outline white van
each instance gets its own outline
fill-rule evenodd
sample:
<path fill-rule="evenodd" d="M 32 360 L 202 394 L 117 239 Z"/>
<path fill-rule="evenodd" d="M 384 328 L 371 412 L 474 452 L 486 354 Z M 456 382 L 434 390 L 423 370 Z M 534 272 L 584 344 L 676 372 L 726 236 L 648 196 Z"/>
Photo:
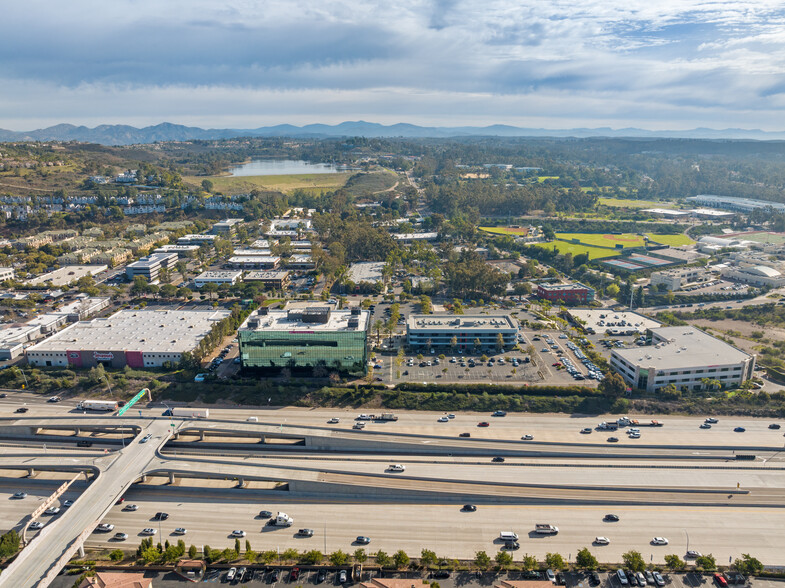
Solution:
<path fill-rule="evenodd" d="M 518 537 L 517 533 L 508 531 L 504 532 L 500 532 L 499 538 L 506 542 L 517 541 L 519 537 Z"/>

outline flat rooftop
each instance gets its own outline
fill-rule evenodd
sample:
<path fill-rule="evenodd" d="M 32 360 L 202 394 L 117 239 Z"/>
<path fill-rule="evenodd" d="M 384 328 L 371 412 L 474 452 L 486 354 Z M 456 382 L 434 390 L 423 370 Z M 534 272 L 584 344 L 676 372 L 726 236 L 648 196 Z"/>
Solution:
<path fill-rule="evenodd" d="M 214 323 L 230 315 L 229 310 L 186 310 L 164 309 L 162 310 L 122 310 L 109 317 L 75 323 L 37 345 L 31 347 L 28 351 L 54 351 L 87 350 L 161 352 L 183 352 L 192 350 L 209 331 Z"/>
<path fill-rule="evenodd" d="M 661 323 L 643 315 L 630 311 L 622 311 L 616 312 L 606 309 L 579 309 L 571 308 L 568 311 L 571 316 L 581 321 L 586 329 L 591 328 L 597 333 L 604 333 L 612 329 L 626 330 L 633 329 L 641 332 L 661 326 Z"/>
<path fill-rule="evenodd" d="M 660 327 L 652 330 L 655 342 L 659 339 L 664 340 L 653 345 L 630 349 L 614 349 L 612 353 L 633 364 L 645 367 L 650 366 L 659 369 L 673 369 L 698 367 L 702 366 L 711 367 L 719 365 L 736 364 L 746 361 L 750 355 L 700 330 L 690 326 L 677 326 L 673 327 Z"/>
<path fill-rule="evenodd" d="M 357 315 L 352 315 L 350 310 L 330 310 L 329 320 L 325 323 L 306 322 L 289 318 L 289 312 L 285 310 L 270 310 L 267 315 L 252 314 L 239 329 L 246 331 L 282 331 L 290 333 L 299 332 L 353 331 L 365 331 L 370 319 L 370 311 L 363 310 Z M 352 316 L 358 318 L 358 327 L 349 327 L 349 320 Z M 252 319 L 259 319 L 259 327 L 249 327 L 248 322 Z M 308 307 L 315 307 L 328 308 L 327 305 L 316 305 L 312 303 Z M 293 309 L 296 313 L 304 309 Z"/>
<path fill-rule="evenodd" d="M 359 262 L 357 263 L 353 263 L 349 268 L 348 277 L 353 283 L 366 282 L 378 282 L 382 280 L 382 274 L 385 264 L 384 262 Z"/>
<path fill-rule="evenodd" d="M 538 287 L 542 287 L 545 291 L 560 291 L 580 289 L 591 289 L 583 284 L 577 283 L 570 283 L 568 284 L 538 284 Z"/>
<path fill-rule="evenodd" d="M 242 277 L 242 271 L 230 271 L 214 270 L 212 271 L 207 271 L 203 272 L 194 278 L 194 280 L 217 279 L 234 279 Z"/>
<path fill-rule="evenodd" d="M 471 315 L 467 314 L 459 315 L 446 314 L 442 315 L 430 314 L 412 314 L 407 320 L 407 328 L 412 331 L 427 330 L 484 331 L 491 329 L 518 329 L 518 323 L 509 315 Z"/>
<path fill-rule="evenodd" d="M 266 280 L 278 280 L 285 279 L 291 272 L 284 270 L 255 270 L 247 273 L 243 281 Z"/>
<path fill-rule="evenodd" d="M 31 285 L 42 284 L 51 281 L 54 286 L 58 286 L 67 285 L 85 276 L 93 276 L 107 269 L 107 265 L 71 265 L 63 267 L 30 280 L 27 283 Z"/>

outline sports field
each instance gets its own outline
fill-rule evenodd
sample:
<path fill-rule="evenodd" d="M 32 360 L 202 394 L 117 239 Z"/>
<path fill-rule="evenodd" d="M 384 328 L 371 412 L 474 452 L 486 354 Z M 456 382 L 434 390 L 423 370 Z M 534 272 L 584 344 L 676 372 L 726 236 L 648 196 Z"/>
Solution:
<path fill-rule="evenodd" d="M 187 176 L 183 178 L 184 182 L 196 186 L 200 186 L 203 180 L 207 179 L 213 183 L 214 191 L 230 195 L 234 194 L 247 193 L 254 189 L 279 191 L 286 193 L 299 189 L 303 189 L 311 192 L 332 191 L 342 187 L 353 173 L 334 173 L 332 174 L 303 174 L 281 175 L 251 176 Z"/>
<path fill-rule="evenodd" d="M 691 244 L 695 242 L 685 234 L 663 235 L 649 233 L 647 234 L 651 240 L 661 244 L 676 247 Z"/>
<path fill-rule="evenodd" d="M 523 227 L 478 227 L 479 230 L 490 233 L 494 234 L 511 235 L 527 235 L 530 229 Z"/>
<path fill-rule="evenodd" d="M 598 204 L 611 207 L 640 209 L 653 208 L 660 208 L 669 209 L 676 208 L 674 204 L 669 202 L 663 201 L 637 200 L 635 199 L 621 199 L 605 197 L 600 197 L 598 200 Z"/>
<path fill-rule="evenodd" d="M 785 233 L 763 232 L 749 232 L 747 233 L 721 234 L 715 236 L 726 238 L 734 238 L 744 240 L 754 241 L 759 243 L 776 244 L 781 244 L 785 243 Z"/>

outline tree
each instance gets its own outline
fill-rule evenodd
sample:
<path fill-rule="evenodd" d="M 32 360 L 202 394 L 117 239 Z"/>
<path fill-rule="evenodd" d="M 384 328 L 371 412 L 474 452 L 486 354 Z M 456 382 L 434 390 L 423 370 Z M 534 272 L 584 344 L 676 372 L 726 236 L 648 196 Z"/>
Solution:
<path fill-rule="evenodd" d="M 356 549 L 353 555 L 354 560 L 359 563 L 364 563 L 367 559 L 368 557 L 366 552 L 364 548 L 360 548 Z"/>
<path fill-rule="evenodd" d="M 631 550 L 623 554 L 623 559 L 625 566 L 634 572 L 643 571 L 646 567 L 642 556 L 640 552 Z"/>
<path fill-rule="evenodd" d="M 381 567 L 389 567 L 392 563 L 392 558 L 385 552 L 381 550 L 376 552 L 375 557 L 376 563 Z"/>
<path fill-rule="evenodd" d="M 116 550 L 111 551 L 109 555 L 110 559 L 115 562 L 120 561 L 124 558 L 124 554 L 122 550 L 118 549 L 114 549 Z"/>
<path fill-rule="evenodd" d="M 188 553 L 190 559 L 195 559 L 197 555 L 198 551 L 195 545 L 191 545 L 189 548 Z"/>
<path fill-rule="evenodd" d="M 201 185 L 203 189 L 207 192 L 212 192 L 214 187 L 213 182 L 207 179 L 206 179 L 202 181 Z"/>
<path fill-rule="evenodd" d="M 512 555 L 506 551 L 501 550 L 496 554 L 495 560 L 498 565 L 500 569 L 505 569 L 511 565 L 513 560 Z"/>
<path fill-rule="evenodd" d="M 281 559 L 288 561 L 296 561 L 299 557 L 299 551 L 293 548 L 287 548 L 281 555 Z"/>
<path fill-rule="evenodd" d="M 583 569 L 590 570 L 595 570 L 598 566 L 598 561 L 594 555 L 590 552 L 588 548 L 584 548 L 579 550 L 576 556 L 576 565 Z"/>
<path fill-rule="evenodd" d="M 437 557 L 435 552 L 431 550 L 426 549 L 422 549 L 420 559 L 420 565 L 423 567 L 429 567 L 435 565 L 437 562 Z"/>
<path fill-rule="evenodd" d="M 475 555 L 475 565 L 481 570 L 486 570 L 490 567 L 491 563 L 491 559 L 485 551 L 478 551 Z"/>
<path fill-rule="evenodd" d="M 338 551 L 332 553 L 329 558 L 332 565 L 337 566 L 344 566 L 348 562 L 349 558 L 348 554 L 339 549 Z"/>
<path fill-rule="evenodd" d="M 686 562 L 679 557 L 678 555 L 674 554 L 668 554 L 670 555 L 665 555 L 664 560 L 667 567 L 672 570 L 683 570 L 686 566 Z"/>
<path fill-rule="evenodd" d="M 305 553 L 304 553 L 300 560 L 303 563 L 309 565 L 316 565 L 321 563 L 324 557 L 321 551 L 315 550 L 311 550 Z"/>
<path fill-rule="evenodd" d="M 547 567 L 552 569 L 559 570 L 563 569 L 565 567 L 565 563 L 563 557 L 558 553 L 546 553 L 545 562 Z"/>
<path fill-rule="evenodd" d="M 18 551 L 21 538 L 20 537 L 17 531 L 12 529 L 0 537 L 0 559 L 8 558 L 13 555 Z"/>
<path fill-rule="evenodd" d="M 535 556 L 527 554 L 523 555 L 522 564 L 523 569 L 528 571 L 536 568 L 538 563 Z"/>
<path fill-rule="evenodd" d="M 695 559 L 696 566 L 701 568 L 705 571 L 713 571 L 717 569 L 716 560 L 713 554 L 703 555 Z"/>
<path fill-rule="evenodd" d="M 610 372 L 600 383 L 597 389 L 606 395 L 617 398 L 622 397 L 626 392 L 627 386 L 622 377 L 617 372 Z"/>
<path fill-rule="evenodd" d="M 241 546 L 239 538 L 236 538 L 235 540 L 234 547 L 234 551 L 238 553 L 238 555 L 241 551 Z"/>
<path fill-rule="evenodd" d="M 202 549 L 203 555 L 203 557 L 207 563 L 211 563 L 212 559 L 211 555 L 212 555 L 211 549 L 209 545 L 205 544 Z"/>
<path fill-rule="evenodd" d="M 376 332 L 376 336 L 377 344 L 379 343 L 380 339 L 380 333 L 381 331 L 384 327 L 384 322 L 380 319 L 376 319 L 373 324 L 373 328 Z"/>
<path fill-rule="evenodd" d="M 763 570 L 764 566 L 758 559 L 753 557 L 749 554 L 742 554 L 742 558 L 734 560 L 733 567 L 741 573 L 748 576 L 759 575 Z"/>
<path fill-rule="evenodd" d="M 408 555 L 402 550 L 398 550 L 393 556 L 393 560 L 397 569 L 403 569 L 407 567 L 410 563 L 410 559 Z"/>
<path fill-rule="evenodd" d="M 615 298 L 619 295 L 620 289 L 618 285 L 614 283 L 613 283 L 606 287 L 605 292 L 607 296 L 611 298 Z"/>
<path fill-rule="evenodd" d="M 502 334 L 498 332 L 496 339 L 496 350 L 499 354 L 500 353 L 504 350 L 504 338 Z"/>

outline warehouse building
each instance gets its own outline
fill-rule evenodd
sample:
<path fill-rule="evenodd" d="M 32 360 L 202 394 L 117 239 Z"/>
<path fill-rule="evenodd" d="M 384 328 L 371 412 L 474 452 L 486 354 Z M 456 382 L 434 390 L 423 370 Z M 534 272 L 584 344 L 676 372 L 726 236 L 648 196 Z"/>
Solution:
<path fill-rule="evenodd" d="M 28 285 L 36 285 L 50 283 L 54 286 L 62 286 L 71 284 L 86 276 L 94 276 L 109 268 L 105 265 L 69 265 L 47 273 L 27 281 Z"/>
<path fill-rule="evenodd" d="M 643 347 L 628 349 L 612 349 L 610 365 L 631 387 L 650 392 L 658 392 L 670 384 L 681 390 L 694 391 L 706 389 L 711 381 L 716 381 L 723 387 L 737 386 L 752 377 L 756 358 L 691 326 L 652 328 L 648 333 L 651 344 Z"/>
<path fill-rule="evenodd" d="M 548 300 L 555 303 L 563 303 L 569 305 L 590 303 L 594 300 L 595 290 L 578 282 L 567 284 L 538 284 L 537 291 L 537 296 L 542 299 Z"/>
<path fill-rule="evenodd" d="M 385 262 L 357 262 L 350 265 L 347 276 L 348 280 L 356 284 L 363 282 L 373 283 L 382 281 Z"/>
<path fill-rule="evenodd" d="M 510 315 L 465 315 L 439 314 L 417 315 L 412 314 L 407 321 L 407 345 L 410 349 L 473 350 L 499 350 L 500 344 L 503 350 L 512 349 L 516 344 L 518 329 L 517 321 Z"/>
<path fill-rule="evenodd" d="M 714 208 L 721 208 L 741 212 L 749 212 L 753 210 L 765 208 L 770 208 L 779 213 L 785 213 L 785 204 L 769 201 L 746 198 L 742 198 L 713 195 L 696 195 L 685 199 L 698 205 Z"/>
<path fill-rule="evenodd" d="M 129 281 L 133 281 L 135 277 L 140 276 L 145 277 L 151 283 L 157 283 L 161 270 L 165 270 L 169 271 L 174 270 L 178 259 L 178 253 L 155 253 L 131 263 L 126 266 L 126 275 Z"/>
<path fill-rule="evenodd" d="M 162 367 L 166 362 L 176 363 L 180 361 L 183 353 L 193 351 L 214 325 L 231 314 L 228 310 L 187 310 L 166 309 L 162 310 L 122 310 L 109 317 L 75 323 L 38 344 L 26 349 L 27 362 L 34 366 L 51 366 L 85 368 L 94 367 L 100 363 L 112 368 L 121 368 L 127 365 L 133 368 L 149 368 Z"/>
<path fill-rule="evenodd" d="M 223 284 L 228 284 L 232 285 L 238 282 L 242 277 L 242 271 L 206 271 L 194 278 L 194 284 L 196 288 L 201 288 L 208 283 Z"/>
<path fill-rule="evenodd" d="M 312 370 L 321 368 L 359 375 L 364 375 L 368 356 L 367 335 L 370 319 L 370 312 L 358 308 L 349 310 L 334 310 L 328 306 L 310 306 L 305 308 L 295 308 L 287 310 L 270 310 L 266 307 L 261 308 L 247 319 L 238 331 L 239 349 L 242 365 L 247 368 L 279 369 L 283 368 Z"/>

